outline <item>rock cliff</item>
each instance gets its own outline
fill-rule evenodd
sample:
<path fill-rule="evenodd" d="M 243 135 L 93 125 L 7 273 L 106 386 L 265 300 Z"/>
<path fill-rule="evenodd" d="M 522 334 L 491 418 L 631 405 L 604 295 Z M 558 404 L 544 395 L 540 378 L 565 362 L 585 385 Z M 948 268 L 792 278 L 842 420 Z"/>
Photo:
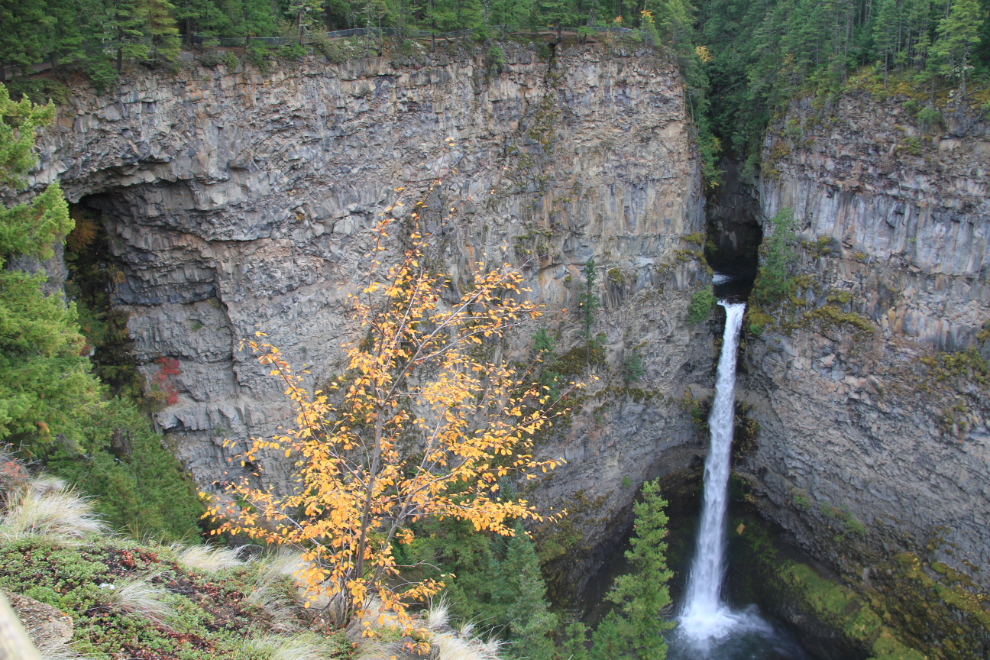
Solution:
<path fill-rule="evenodd" d="M 985 124 L 971 116 L 953 114 L 942 128 L 922 125 L 900 104 L 851 95 L 831 107 L 808 101 L 796 103 L 767 137 L 764 173 L 758 189 L 763 222 L 785 207 L 793 210 L 801 246 L 791 294 L 765 332 L 747 336 L 741 393 L 761 427 L 755 448 L 739 465 L 766 515 L 794 533 L 803 546 L 866 589 L 876 584 L 878 568 L 898 553 L 917 553 L 928 575 L 970 588 L 990 586 L 990 490 L 987 483 L 990 437 L 987 420 L 985 324 L 990 317 L 990 203 L 986 197 L 990 153 Z"/>
<path fill-rule="evenodd" d="M 114 298 L 128 313 L 135 354 L 150 382 L 160 356 L 178 359 L 177 402 L 156 414 L 159 423 L 198 484 L 208 491 L 241 472 L 227 464 L 250 436 L 267 436 L 291 418 L 278 385 L 245 353 L 237 351 L 239 341 L 261 329 L 296 365 L 309 364 L 314 385 L 344 371 L 343 345 L 356 339 L 356 328 L 344 312 L 346 297 L 363 281 L 372 226 L 384 212 L 404 223 L 415 201 L 425 201 L 428 219 L 454 208 L 452 221 L 434 226 L 437 255 L 456 277 L 477 262 L 514 264 L 525 271 L 533 297 L 546 305 L 545 317 L 517 335 L 508 355 L 522 355 L 539 324 L 558 334 L 561 354 L 579 342 L 575 310 L 581 266 L 595 258 L 603 309 L 592 331 L 605 333 L 606 360 L 588 371 L 600 378 L 565 433 L 546 440 L 538 451 L 569 461 L 537 486 L 535 497 L 544 505 L 571 508 L 575 523 L 561 543 L 570 556 L 566 572 L 579 582 L 588 565 L 574 562 L 624 525 L 635 488 L 645 479 L 683 469 L 702 447 L 679 403 L 684 385 L 711 386 L 712 346 L 705 326 L 687 326 L 685 313 L 693 289 L 711 282 L 699 250 L 705 220 L 696 153 L 676 67 L 654 56 L 573 47 L 541 62 L 534 49 L 514 48 L 498 71 L 473 54 L 440 54 L 403 60 L 371 59 L 332 65 L 313 57 L 265 76 L 250 67 L 230 70 L 189 65 L 174 75 L 134 75 L 107 97 L 80 91 L 39 141 L 40 163 L 30 182 L 36 187 L 58 178 L 70 200 L 101 210 L 125 276 Z M 624 383 L 620 365 L 635 350 L 641 355 L 645 374 L 637 383 Z M 286 489 L 292 466 L 266 460 L 263 480 Z M 436 178 L 443 183 L 425 195 Z"/>

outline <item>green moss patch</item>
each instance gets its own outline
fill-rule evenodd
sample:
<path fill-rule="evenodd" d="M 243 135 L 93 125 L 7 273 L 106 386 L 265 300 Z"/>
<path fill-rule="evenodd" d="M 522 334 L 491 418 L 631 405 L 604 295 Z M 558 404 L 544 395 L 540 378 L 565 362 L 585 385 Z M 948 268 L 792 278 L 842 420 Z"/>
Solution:
<path fill-rule="evenodd" d="M 736 515 L 730 524 L 734 528 L 743 523 L 743 534 L 732 534 L 733 565 L 743 567 L 729 576 L 741 598 L 758 603 L 769 612 L 780 611 L 795 613 L 804 638 L 828 640 L 854 657 L 867 657 L 873 660 L 953 660 L 957 658 L 985 657 L 990 647 L 990 595 L 983 592 L 965 575 L 940 562 L 928 564 L 914 552 L 902 552 L 869 566 L 869 581 L 848 583 L 824 574 L 777 543 L 768 524 L 755 515 Z M 794 501 L 799 508 L 809 510 L 812 506 L 804 491 L 794 490 Z M 858 530 L 836 538 L 836 543 L 845 543 L 862 533 Z M 843 513 L 839 508 L 829 516 Z"/>

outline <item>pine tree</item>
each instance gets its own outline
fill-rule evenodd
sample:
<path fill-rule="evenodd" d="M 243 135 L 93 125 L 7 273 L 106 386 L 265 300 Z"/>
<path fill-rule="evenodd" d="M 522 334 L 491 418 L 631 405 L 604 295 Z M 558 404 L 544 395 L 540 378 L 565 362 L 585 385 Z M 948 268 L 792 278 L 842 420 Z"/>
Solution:
<path fill-rule="evenodd" d="M 590 660 L 617 660 L 628 657 L 629 647 L 629 627 L 628 622 L 619 616 L 613 609 L 599 624 L 592 636 L 593 643 L 590 655 Z M 655 660 L 663 660 L 662 656 Z"/>
<path fill-rule="evenodd" d="M 967 95 L 966 86 L 966 72 L 973 49 L 980 40 L 979 32 L 983 19 L 977 0 L 953 0 L 948 16 L 939 22 L 938 32 L 939 36 L 931 50 L 933 57 L 936 58 L 938 71 L 942 74 L 954 77 L 958 75 L 961 79 L 961 96 L 964 101 Z"/>
<path fill-rule="evenodd" d="M 30 71 L 30 66 L 41 61 L 46 54 L 45 47 L 45 36 L 51 20 L 45 15 L 45 7 L 44 3 L 21 0 L 0 0 L 0 76 L 0 82 L 6 82 L 6 66 L 19 67 L 22 74 Z"/>
<path fill-rule="evenodd" d="M 897 49 L 897 37 L 900 20 L 897 0 L 883 0 L 882 4 L 873 29 L 874 42 L 878 51 L 878 55 L 883 58 L 884 68 L 884 87 L 886 87 L 889 68 L 893 55 Z"/>
<path fill-rule="evenodd" d="M 166 0 L 109 0 L 109 17 L 104 25 L 105 41 L 113 44 L 116 51 L 118 73 L 122 68 L 123 60 L 134 60 L 155 62 L 172 61 L 178 57 L 180 46 L 178 29 L 171 13 L 173 6 Z"/>
<path fill-rule="evenodd" d="M 625 553 L 634 570 L 630 573 L 619 577 L 608 597 L 617 606 L 601 623 L 593 638 L 592 660 L 611 660 L 619 658 L 635 658 L 639 660 L 664 660 L 667 648 L 662 632 L 673 628 L 673 623 L 661 620 L 671 602 L 667 584 L 673 573 L 666 566 L 667 545 L 663 540 L 667 534 L 666 526 L 668 521 L 663 509 L 666 505 L 660 494 L 659 480 L 644 483 L 642 493 L 644 499 L 634 505 L 635 520 L 634 533 L 630 541 L 632 548 Z"/>
<path fill-rule="evenodd" d="M 179 32 L 171 13 L 173 6 L 166 0 L 134 0 L 136 13 L 143 22 L 143 31 L 150 44 L 148 52 L 149 59 L 153 61 L 173 61 L 178 57 L 180 46 L 178 36 Z"/>
<path fill-rule="evenodd" d="M 548 636 L 557 626 L 557 617 L 548 611 L 544 583 L 533 544 L 521 526 L 517 524 L 514 537 L 510 540 L 506 557 L 501 574 L 517 582 L 512 585 L 513 599 L 509 602 L 506 612 L 510 630 L 509 638 L 513 656 L 536 660 L 552 660 L 554 656 L 554 644 Z"/>
<path fill-rule="evenodd" d="M 566 660 L 589 660 L 589 653 L 587 647 L 587 629 L 585 625 L 579 621 L 575 620 L 565 629 L 565 636 L 562 646 L 562 657 Z"/>
<path fill-rule="evenodd" d="M 83 438 L 87 418 L 99 407 L 99 388 L 89 371 L 88 360 L 80 354 L 86 342 L 76 326 L 74 305 L 66 305 L 59 292 L 47 294 L 42 290 L 47 278 L 37 262 L 53 258 L 53 243 L 63 240 L 73 226 L 66 202 L 56 181 L 28 203 L 0 210 L 0 442 L 16 443 L 25 453 L 32 453 L 61 434 L 70 444 Z M 35 129 L 50 122 L 54 116 L 54 106 L 39 107 L 26 100 L 19 103 L 11 102 L 6 88 L 0 84 L 0 183 L 17 188 L 23 185 L 23 176 L 34 161 L 31 151 Z M 13 261 L 25 269 L 10 268 Z"/>
<path fill-rule="evenodd" d="M 271 11 L 271 6 L 268 0 L 242 0 L 231 14 L 231 20 L 233 36 L 243 37 L 262 36 L 272 36 L 275 32 L 275 21 Z"/>
<path fill-rule="evenodd" d="M 538 10 L 540 14 L 541 22 L 554 27 L 557 32 L 557 39 L 561 39 L 561 31 L 564 26 L 571 25 L 575 22 L 575 18 L 574 6 L 570 0 L 538 0 Z"/>
<path fill-rule="evenodd" d="M 84 45 L 85 36 L 83 31 L 86 27 L 87 19 L 85 15 L 88 3 L 77 0 L 47 0 L 45 12 L 49 22 L 45 49 L 47 53 L 46 57 L 55 69 L 62 63 L 71 62 L 85 57 Z"/>
<path fill-rule="evenodd" d="M 172 15 L 176 22 L 181 26 L 187 42 L 191 46 L 193 34 L 211 37 L 230 34 L 233 27 L 233 22 L 230 15 L 226 13 L 212 0 L 176 0 L 173 5 Z M 237 14 L 237 6 L 229 8 Z"/>

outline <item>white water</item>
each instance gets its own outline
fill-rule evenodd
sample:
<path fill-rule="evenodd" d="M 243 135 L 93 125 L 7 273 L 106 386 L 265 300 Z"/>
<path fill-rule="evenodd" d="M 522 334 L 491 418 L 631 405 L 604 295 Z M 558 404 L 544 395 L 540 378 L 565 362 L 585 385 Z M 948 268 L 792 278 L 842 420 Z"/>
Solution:
<path fill-rule="evenodd" d="M 734 393 L 737 351 L 745 304 L 720 301 L 727 314 L 722 350 L 718 364 L 715 396 L 709 419 L 711 438 L 710 451 L 705 463 L 703 512 L 697 542 L 697 548 L 689 579 L 685 604 L 680 619 L 680 631 L 691 640 L 700 641 L 721 638 L 733 631 L 744 629 L 770 632 L 770 627 L 755 614 L 748 612 L 732 612 L 720 597 L 724 569 L 725 523 L 734 421 Z"/>

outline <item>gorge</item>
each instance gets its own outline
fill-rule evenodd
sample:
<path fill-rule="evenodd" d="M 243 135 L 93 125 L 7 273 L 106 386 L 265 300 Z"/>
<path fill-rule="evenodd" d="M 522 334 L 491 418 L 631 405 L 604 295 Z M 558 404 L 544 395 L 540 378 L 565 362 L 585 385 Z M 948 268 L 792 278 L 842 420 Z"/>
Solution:
<path fill-rule="evenodd" d="M 675 63 L 653 51 L 578 45 L 557 48 L 549 61 L 522 45 L 509 47 L 499 71 L 468 51 L 329 63 L 316 55 L 266 74 L 248 64 L 206 66 L 191 59 L 175 74 L 132 75 L 109 95 L 78 89 L 37 141 L 40 159 L 25 195 L 57 178 L 71 203 L 101 214 L 122 276 L 113 304 L 127 313 L 133 356 L 152 383 L 164 357 L 177 360 L 176 400 L 156 413 L 156 422 L 200 489 L 214 492 L 246 471 L 229 463 L 252 437 L 271 436 L 291 413 L 281 391 L 237 344 L 259 329 L 295 364 L 309 366 L 313 389 L 344 371 L 343 346 L 360 334 L 343 305 L 367 268 L 371 226 L 383 213 L 403 222 L 421 201 L 420 218 L 436 238 L 432 257 L 457 278 L 475 263 L 509 263 L 522 270 L 545 315 L 500 350 L 504 360 L 521 359 L 538 328 L 554 333 L 563 361 L 582 340 L 575 315 L 584 265 L 593 259 L 599 275 L 601 360 L 576 367 L 598 377 L 564 428 L 540 438 L 539 456 L 567 460 L 528 492 L 541 507 L 569 510 L 565 523 L 531 530 L 538 543 L 559 548 L 542 556 L 553 597 L 574 598 L 628 533 L 637 488 L 654 477 L 694 499 L 708 440 L 696 423 L 713 397 L 724 313 L 689 324 L 691 297 L 713 285 L 709 261 L 755 250 L 783 228 L 770 220 L 789 208 L 794 218 L 795 270 L 784 302 L 727 314 L 742 325 L 734 420 L 753 431 L 732 456 L 734 508 L 763 522 L 729 525 L 730 543 L 751 553 L 750 575 L 728 576 L 728 591 L 742 594 L 757 580 L 768 588 L 756 601 L 764 613 L 798 633 L 809 653 L 821 658 L 914 657 L 985 657 L 990 647 L 990 617 L 983 605 L 990 581 L 987 391 L 953 356 L 987 359 L 990 146 L 985 119 L 962 113 L 949 119 L 944 133 L 912 146 L 924 135 L 893 103 L 851 93 L 825 108 L 800 98 L 769 129 L 765 167 L 755 180 L 728 163 L 722 188 L 706 190 L 682 77 Z M 264 484 L 285 489 L 292 465 L 263 457 Z M 635 353 L 644 373 L 633 381 L 622 368 Z M 758 524 L 767 524 L 774 542 L 758 543 Z M 387 256 L 402 253 L 398 237 Z"/>

